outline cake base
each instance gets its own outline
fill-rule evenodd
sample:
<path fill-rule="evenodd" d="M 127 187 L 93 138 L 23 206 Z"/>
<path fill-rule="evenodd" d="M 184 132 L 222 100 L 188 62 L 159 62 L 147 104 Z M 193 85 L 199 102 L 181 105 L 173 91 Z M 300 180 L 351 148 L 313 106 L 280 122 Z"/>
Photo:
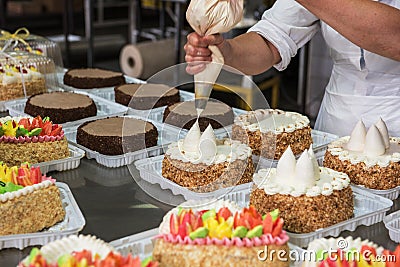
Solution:
<path fill-rule="evenodd" d="M 338 155 L 336 156 L 332 155 L 328 149 L 325 154 L 323 165 L 327 167 L 337 171 L 346 173 L 349 177 L 352 183 L 364 186 L 371 189 L 384 190 L 391 189 L 400 186 L 400 162 L 390 162 L 388 166 L 384 167 L 377 165 L 371 167 L 367 167 L 365 163 L 361 162 L 356 164 L 352 164 L 349 160 L 341 161 Z"/>
<path fill-rule="evenodd" d="M 37 232 L 46 228 L 50 227 L 63 220 L 65 216 L 65 212 L 62 206 L 59 190 L 56 185 L 51 185 L 41 189 L 35 190 L 32 192 L 4 202 L 0 202 L 0 226 L 0 235 L 20 234 Z"/>
<path fill-rule="evenodd" d="M 289 248 L 287 244 L 283 245 L 275 245 L 248 247 L 208 245 L 186 245 L 169 243 L 161 239 L 157 239 L 154 246 L 152 260 L 159 262 L 159 267 L 213 267 L 217 266 L 221 267 L 225 266 L 234 267 L 241 267 L 245 266 L 252 267 L 264 266 L 277 267 L 289 267 L 290 263 L 289 256 Z M 265 261 L 258 260 L 259 251 L 267 249 L 270 253 L 273 249 L 276 253 L 269 257 L 269 255 Z M 283 253 L 279 254 L 280 258 L 278 258 L 278 252 Z M 265 255 L 261 254 L 261 258 Z"/>
<path fill-rule="evenodd" d="M 309 197 L 304 195 L 297 197 L 279 194 L 269 195 L 262 189 L 257 188 L 252 191 L 250 197 L 250 205 L 253 205 L 260 214 L 265 214 L 275 209 L 279 209 L 281 218 L 285 221 L 284 228 L 288 231 L 295 233 L 307 233 L 315 231 L 320 228 L 324 228 L 349 219 L 353 217 L 354 206 L 352 188 L 349 186 L 341 190 L 334 190 L 332 194 L 328 196 L 321 195 L 313 197 Z"/>
<path fill-rule="evenodd" d="M 116 86 L 121 84 L 125 84 L 125 79 L 122 73 L 111 71 L 99 69 L 71 69 L 65 73 L 63 79 L 64 84 L 70 86 L 77 88 L 84 89 L 100 88 L 105 87 L 109 87 Z"/>
<path fill-rule="evenodd" d="M 263 133 L 260 130 L 252 131 L 245 129 L 240 126 L 235 124 L 232 128 L 232 139 L 241 141 L 241 142 L 249 145 L 252 148 L 254 156 L 255 155 L 261 156 L 265 158 L 278 160 L 282 155 L 285 151 L 289 145 L 295 155 L 301 154 L 304 150 L 309 148 L 312 143 L 311 130 L 310 126 L 290 132 L 286 132 L 275 134 L 271 132 Z"/>
<path fill-rule="evenodd" d="M 67 139 L 65 137 L 59 141 L 41 142 L 10 143 L 0 142 L 0 159 L 9 166 L 18 166 L 23 163 L 28 162 L 33 164 L 66 158 L 70 156 Z"/>
<path fill-rule="evenodd" d="M 162 176 L 167 179 L 171 180 L 177 184 L 188 188 L 192 191 L 199 192 L 209 192 L 228 187 L 251 182 L 254 172 L 254 168 L 251 155 L 247 160 L 236 160 L 230 163 L 226 162 L 212 165 L 200 164 L 193 164 L 189 162 L 184 162 L 180 160 L 173 159 L 167 154 L 165 154 L 162 164 Z"/>
<path fill-rule="evenodd" d="M 15 99 L 20 98 L 25 96 L 23 87 L 22 83 L 12 83 L 14 84 L 2 85 L 0 87 L 0 101 Z M 38 80 L 30 81 L 26 81 L 24 85 L 25 85 L 26 95 L 29 96 L 37 94 L 46 92 L 46 88 L 45 81 L 44 79 L 36 79 Z"/>

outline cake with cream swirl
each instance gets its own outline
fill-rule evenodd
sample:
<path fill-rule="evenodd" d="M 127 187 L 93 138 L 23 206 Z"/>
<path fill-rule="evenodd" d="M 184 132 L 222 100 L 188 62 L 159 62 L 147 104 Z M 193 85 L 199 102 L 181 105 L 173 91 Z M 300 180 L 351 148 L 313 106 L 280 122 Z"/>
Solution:
<path fill-rule="evenodd" d="M 290 144 L 293 154 L 298 155 L 308 148 L 312 143 L 310 123 L 309 119 L 305 116 L 295 112 L 291 112 L 274 109 L 260 109 L 237 116 L 232 129 L 232 138 L 247 144 L 252 148 L 254 154 L 270 159 L 279 159 Z"/>
<path fill-rule="evenodd" d="M 389 137 L 387 126 L 381 118 L 376 124 L 371 126 L 367 131 L 363 122 L 359 121 L 353 130 L 350 136 L 343 137 L 331 143 L 326 151 L 324 161 L 324 166 L 328 167 L 341 172 L 347 173 L 350 178 L 352 183 L 373 189 L 384 190 L 394 188 L 400 185 L 400 137 Z"/>
<path fill-rule="evenodd" d="M 285 221 L 285 229 L 291 232 L 298 233 L 306 233 L 314 231 L 320 228 L 324 228 L 348 219 L 352 217 L 354 208 L 352 188 L 349 186 L 350 180 L 346 174 L 324 167 L 319 167 L 312 149 L 305 150 L 297 161 L 289 145 L 278 163 L 277 168 L 265 169 L 259 170 L 253 177 L 255 187 L 251 193 L 250 198 L 250 204 L 255 206 L 257 210 L 261 213 L 278 208 L 281 212 L 281 216 Z"/>
<path fill-rule="evenodd" d="M 254 171 L 251 154 L 251 149 L 246 145 L 234 140 L 228 139 L 223 139 L 217 140 L 210 124 L 202 134 L 200 130 L 199 125 L 196 121 L 184 139 L 182 139 L 169 145 L 162 163 L 162 176 L 172 181 L 181 186 L 186 187 L 193 191 L 204 192 L 210 192 L 222 188 L 250 182 Z"/>

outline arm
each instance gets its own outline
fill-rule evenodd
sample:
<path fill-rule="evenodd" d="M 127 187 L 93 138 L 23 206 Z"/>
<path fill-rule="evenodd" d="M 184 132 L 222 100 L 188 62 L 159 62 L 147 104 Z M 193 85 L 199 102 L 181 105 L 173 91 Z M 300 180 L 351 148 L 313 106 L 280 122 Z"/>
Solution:
<path fill-rule="evenodd" d="M 278 50 L 268 41 L 255 32 L 249 32 L 229 40 L 224 40 L 221 35 L 211 35 L 202 37 L 195 33 L 191 33 L 188 37 L 188 41 L 185 47 L 186 54 L 185 59 L 188 63 L 187 71 L 192 74 L 199 72 L 204 68 L 204 64 L 194 63 L 201 61 L 211 61 L 211 52 L 207 47 L 210 45 L 215 45 L 219 48 L 223 55 L 225 60 L 225 64 L 238 70 L 246 74 L 254 75 L 265 71 L 281 60 Z"/>
<path fill-rule="evenodd" d="M 400 61 L 400 10 L 385 4 L 368 0 L 295 0 L 311 12 L 355 44 L 369 51 L 395 60 Z"/>

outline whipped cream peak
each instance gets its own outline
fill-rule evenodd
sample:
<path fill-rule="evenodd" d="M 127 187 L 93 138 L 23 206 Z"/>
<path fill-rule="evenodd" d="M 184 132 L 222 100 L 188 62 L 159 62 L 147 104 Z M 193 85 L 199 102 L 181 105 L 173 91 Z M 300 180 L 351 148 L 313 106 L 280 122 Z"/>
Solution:
<path fill-rule="evenodd" d="M 296 160 L 294 155 L 291 149 L 290 144 L 288 147 L 282 155 L 277 165 L 277 175 L 273 178 L 274 182 L 286 184 L 291 185 L 295 183 L 296 169 Z"/>
<path fill-rule="evenodd" d="M 317 182 L 320 178 L 320 171 L 317 159 L 312 148 L 312 144 L 311 144 L 308 150 L 308 155 L 312 162 L 314 171 L 314 177 Z"/>
<path fill-rule="evenodd" d="M 200 137 L 199 142 L 199 149 L 201 156 L 201 158 L 208 158 L 213 157 L 216 155 L 217 151 L 217 142 L 215 134 L 211 125 L 209 125 L 205 130 Z"/>
<path fill-rule="evenodd" d="M 200 128 L 197 119 L 196 121 L 190 129 L 184 139 L 183 142 L 182 150 L 186 152 L 193 153 L 199 153 L 199 145 L 201 134 Z"/>
<path fill-rule="evenodd" d="M 295 174 L 296 172 L 295 180 L 296 181 L 298 186 L 305 189 L 313 187 L 315 184 L 316 180 L 314 176 L 314 165 L 312 160 L 309 156 L 308 150 L 305 150 L 301 155 L 297 162 L 296 167 L 296 169 Z M 318 170 L 319 172 L 319 167 Z"/>
<path fill-rule="evenodd" d="M 375 125 L 372 125 L 369 129 L 368 131 L 365 139 L 364 152 L 367 156 L 372 156 L 372 157 L 376 156 L 380 156 L 384 154 L 386 150 L 384 141 L 381 133 Z"/>
<path fill-rule="evenodd" d="M 351 134 L 349 142 L 347 144 L 347 149 L 351 150 L 352 151 L 363 151 L 365 142 L 366 135 L 367 133 L 366 128 L 361 119 L 356 125 Z"/>
<path fill-rule="evenodd" d="M 376 124 L 375 125 L 378 129 L 381 134 L 385 145 L 385 149 L 388 149 L 390 146 L 390 140 L 387 126 L 386 124 L 381 117 L 380 118 Z"/>

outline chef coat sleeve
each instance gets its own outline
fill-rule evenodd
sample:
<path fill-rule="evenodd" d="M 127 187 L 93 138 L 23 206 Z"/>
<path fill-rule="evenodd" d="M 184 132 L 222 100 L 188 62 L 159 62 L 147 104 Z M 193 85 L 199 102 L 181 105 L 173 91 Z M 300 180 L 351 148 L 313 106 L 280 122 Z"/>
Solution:
<path fill-rule="evenodd" d="M 249 29 L 249 32 L 256 32 L 274 45 L 279 50 L 282 61 L 273 66 L 278 70 L 284 70 L 290 62 L 291 58 L 295 56 L 297 52 L 297 50 L 309 41 L 319 29 L 319 19 L 306 9 L 295 1 L 293 0 L 278 0 L 273 6 L 263 14 L 262 19 Z"/>

